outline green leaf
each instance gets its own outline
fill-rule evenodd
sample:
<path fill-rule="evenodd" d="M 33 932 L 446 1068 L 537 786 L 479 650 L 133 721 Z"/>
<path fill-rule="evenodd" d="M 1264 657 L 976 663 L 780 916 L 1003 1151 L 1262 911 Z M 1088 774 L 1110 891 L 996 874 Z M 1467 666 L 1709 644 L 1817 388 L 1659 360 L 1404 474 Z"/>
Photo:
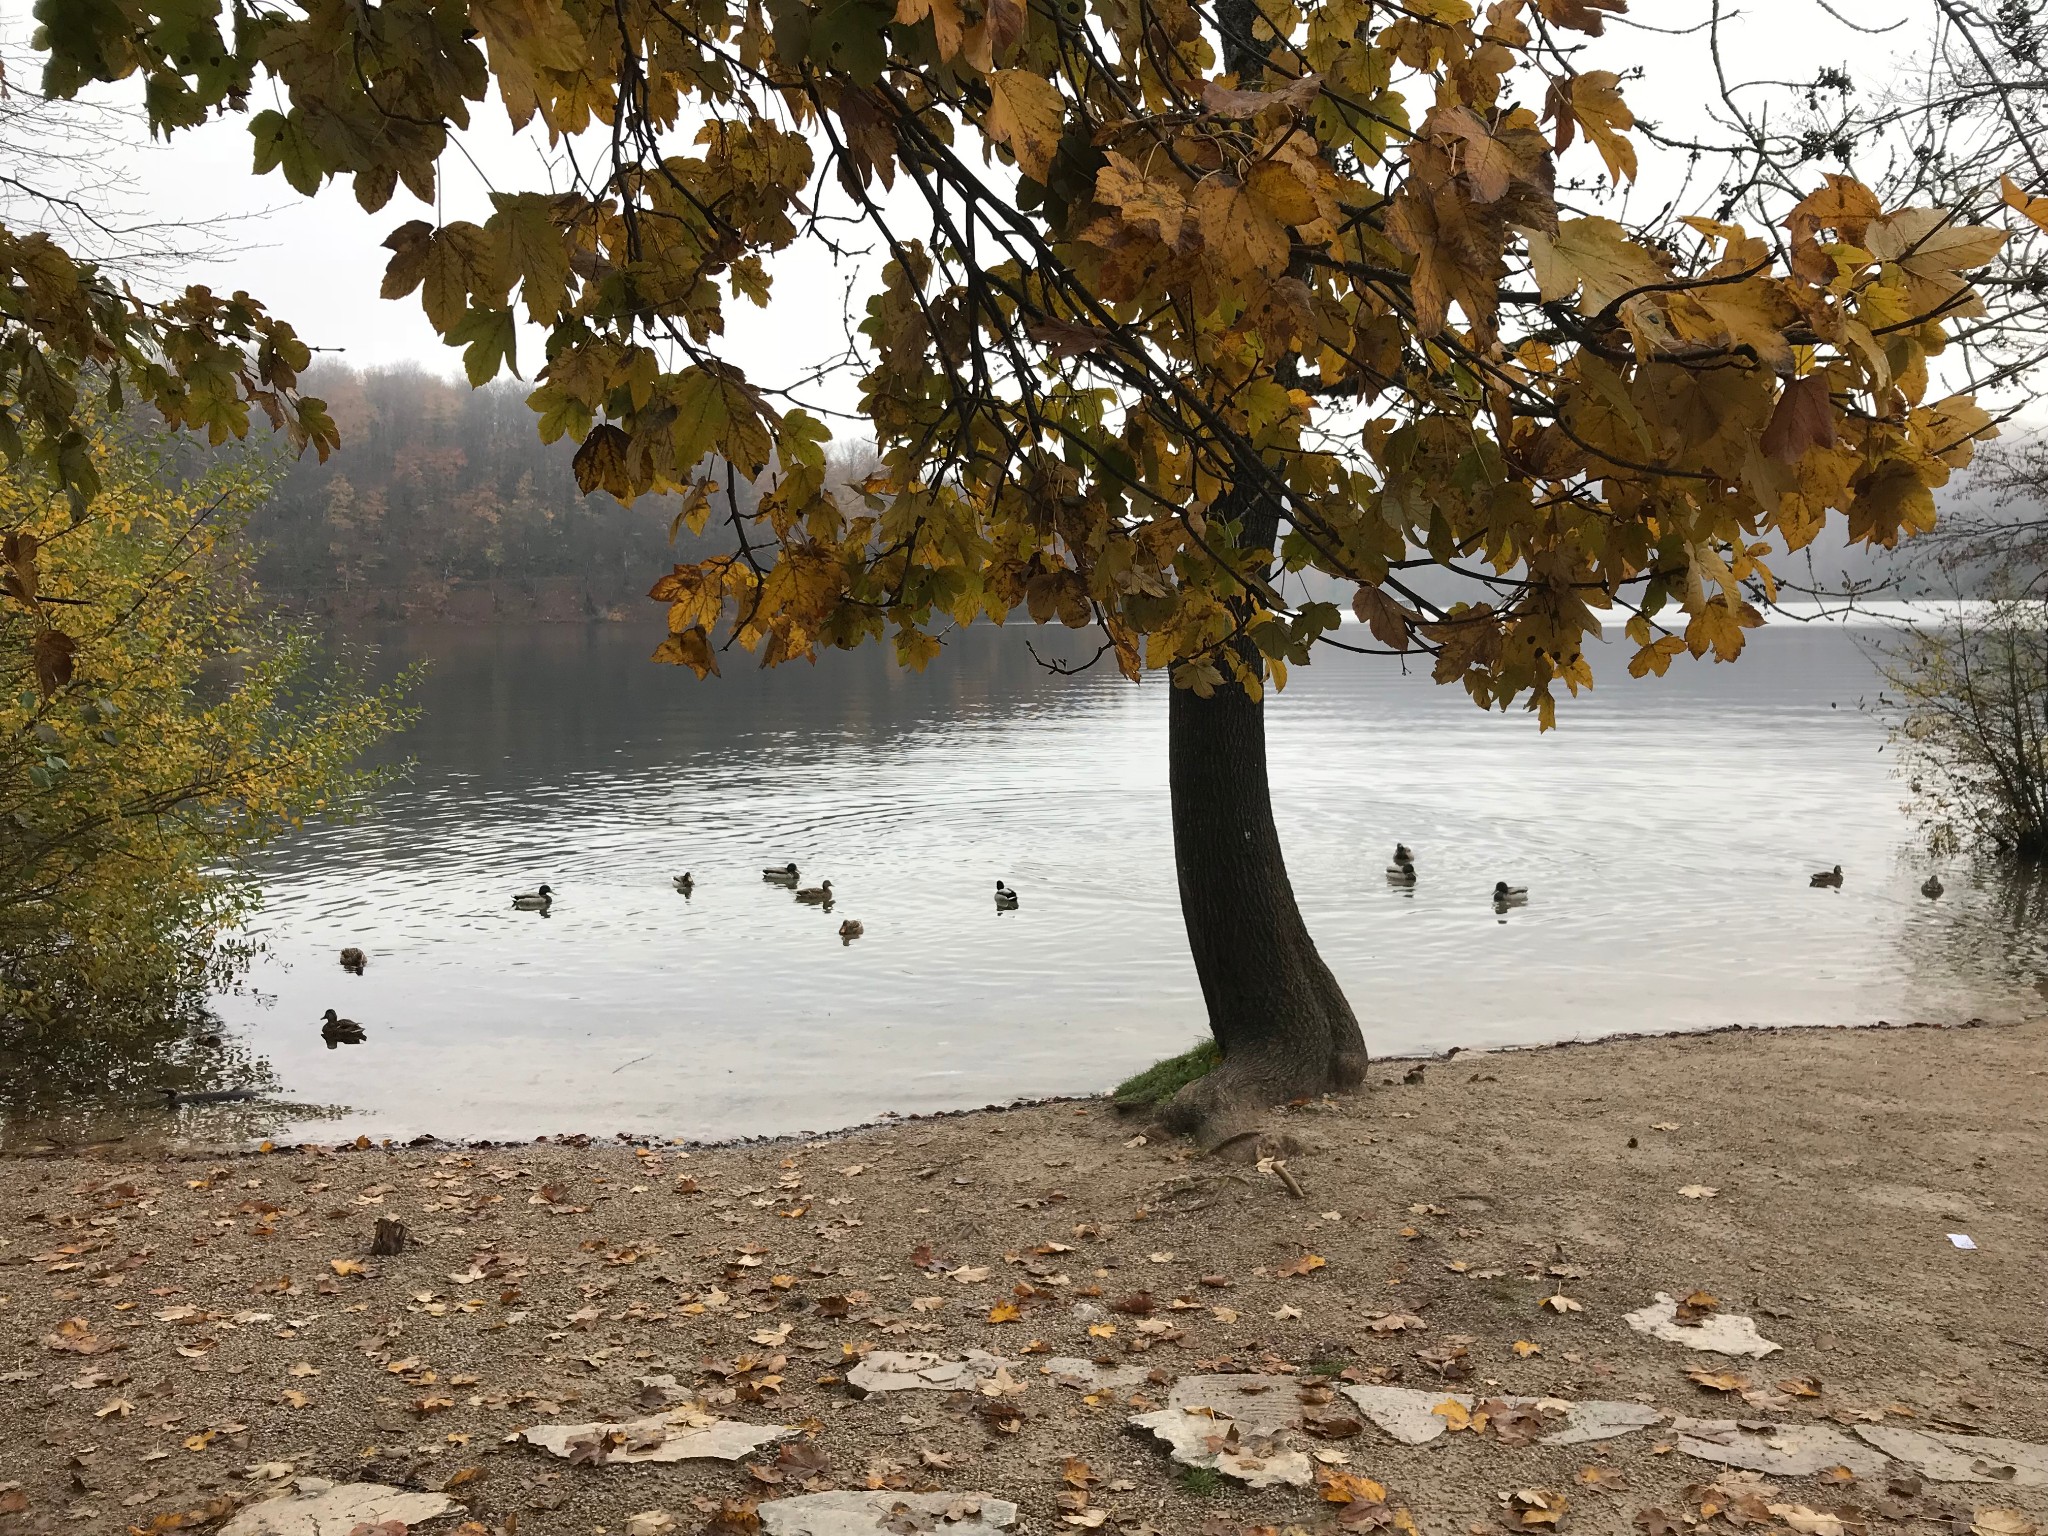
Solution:
<path fill-rule="evenodd" d="M 717 446 L 728 425 L 728 409 L 721 384 L 714 376 L 700 368 L 691 367 L 679 375 L 671 391 L 671 400 L 677 413 L 670 428 L 675 462 L 679 469 L 694 466 Z"/>
<path fill-rule="evenodd" d="M 259 176 L 280 168 L 288 183 L 303 195 L 312 196 L 318 191 L 325 177 L 325 170 L 317 150 L 305 132 L 296 111 L 289 115 L 266 109 L 251 120 L 250 131 L 254 144 L 254 170 Z"/>
<path fill-rule="evenodd" d="M 447 332 L 446 339 L 452 345 L 465 345 L 464 367 L 471 386 L 478 387 L 496 377 L 501 368 L 507 368 L 517 377 L 516 355 L 516 320 L 511 308 L 498 309 L 471 309 Z"/>
<path fill-rule="evenodd" d="M 879 80 L 889 57 L 888 25 L 893 17 L 893 8 L 876 5 L 867 0 L 827 0 L 812 19 L 809 38 L 809 56 L 822 69 L 842 74 L 859 85 L 871 86 Z"/>
<path fill-rule="evenodd" d="M 492 199 L 496 211 L 485 227 L 494 244 L 499 266 L 519 283 L 530 320 L 545 325 L 555 320 L 564 308 L 571 268 L 562 233 L 554 223 L 552 198 L 539 193 L 493 194 Z"/>

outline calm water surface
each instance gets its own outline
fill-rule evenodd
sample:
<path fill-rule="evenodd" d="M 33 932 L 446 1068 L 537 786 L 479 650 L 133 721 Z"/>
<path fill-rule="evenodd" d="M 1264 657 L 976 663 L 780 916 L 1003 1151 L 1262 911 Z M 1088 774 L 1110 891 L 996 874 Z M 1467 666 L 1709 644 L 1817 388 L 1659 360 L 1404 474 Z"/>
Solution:
<path fill-rule="evenodd" d="M 1025 651 L 1044 631 L 972 629 L 921 677 L 872 652 L 704 682 L 647 663 L 648 635 L 616 627 L 394 632 L 374 636 L 385 662 L 431 659 L 421 722 L 401 746 L 418 767 L 364 823 L 309 831 L 277 856 L 258 935 L 267 948 L 242 990 L 217 1001 L 230 1035 L 272 1070 L 276 1093 L 234 1127 L 280 1135 L 509 1137 L 570 1130 L 714 1137 L 836 1127 L 876 1116 L 1102 1088 L 1201 1034 L 1203 1017 L 1177 909 L 1165 784 L 1165 688 L 1101 674 L 1052 678 Z M 2017 1016 L 2042 1006 L 2045 894 L 1963 862 L 1943 867 L 1949 896 L 1929 903 L 1879 726 L 1855 707 L 1877 682 L 1854 629 L 1773 624 L 1737 666 L 1679 665 L 1664 681 L 1629 681 L 1613 649 L 1595 695 L 1561 710 L 1562 729 L 1540 737 L 1526 715 L 1495 716 L 1382 660 L 1330 654 L 1301 672 L 1268 712 L 1278 817 L 1301 904 L 1377 1055 L 1739 1024 L 1834 1024 Z M 761 881 L 760 867 L 792 860 L 838 897 L 828 915 Z M 1412 891 L 1389 890 L 1381 872 L 1396 838 L 1416 849 L 1422 879 Z M 368 1043 L 328 1051 L 317 1030 L 325 1007 L 365 1023 Z M 1497 918 L 1487 894 L 1496 878 L 1532 887 L 1529 906 Z M 557 894 L 548 915 L 511 910 L 510 895 L 546 880 Z M 1808 871 L 1840 862 L 1843 890 L 1810 890 Z M 997 877 L 1022 890 L 1019 911 L 993 910 Z M 348 943 L 371 957 L 361 979 L 335 963 Z M 836 928 L 850 916 L 867 932 L 843 946 Z M 686 869 L 698 882 L 687 900 L 670 883 Z"/>

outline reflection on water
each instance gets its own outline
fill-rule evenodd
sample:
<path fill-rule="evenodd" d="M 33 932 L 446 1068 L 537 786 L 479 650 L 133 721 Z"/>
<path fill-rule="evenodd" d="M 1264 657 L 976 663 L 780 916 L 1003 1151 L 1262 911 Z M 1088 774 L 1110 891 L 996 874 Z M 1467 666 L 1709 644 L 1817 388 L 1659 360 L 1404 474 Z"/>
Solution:
<path fill-rule="evenodd" d="M 969 630 L 921 677 L 872 652 L 707 682 L 647 664 L 643 632 L 603 628 L 392 632 L 379 637 L 390 666 L 430 656 L 423 722 L 403 743 L 418 772 L 361 825 L 312 830 L 277 856 L 259 936 L 269 947 L 242 993 L 218 1000 L 226 1035 L 274 1074 L 276 1098 L 223 1119 L 235 1133 L 516 1136 L 567 1130 L 717 1136 L 835 1126 L 877 1115 L 1101 1088 L 1198 1035 L 1203 1019 L 1177 910 L 1165 789 L 1165 689 L 1103 674 L 1049 678 L 1023 649 L 1043 631 Z M 1855 707 L 1875 679 L 1851 631 L 1790 625 L 1761 631 L 1738 667 L 1680 666 L 1663 682 L 1627 680 L 1617 659 L 1548 737 L 1378 660 L 1331 654 L 1297 675 L 1269 712 L 1278 815 L 1303 908 L 1378 1053 L 1734 1024 L 2014 1017 L 2041 1003 L 2048 889 L 1988 867 L 1944 867 L 1949 895 L 1931 904 L 1877 727 Z M 790 860 L 835 890 L 829 915 L 762 881 L 760 868 Z M 1418 883 L 1390 890 L 1381 872 L 1397 838 L 1416 850 Z M 327 1007 L 366 1026 L 366 1042 L 329 1049 L 319 1026 Z M 1532 888 L 1528 906 L 1497 915 L 1489 896 L 1496 879 Z M 548 913 L 513 911 L 510 896 L 547 881 L 556 894 Z M 1840 862 L 1844 889 L 1810 890 L 1807 872 Z M 1017 911 L 995 910 L 998 877 L 1022 892 Z M 363 977 L 340 968 L 343 945 L 368 952 Z M 313 1105 L 346 1110 L 316 1132 Z"/>

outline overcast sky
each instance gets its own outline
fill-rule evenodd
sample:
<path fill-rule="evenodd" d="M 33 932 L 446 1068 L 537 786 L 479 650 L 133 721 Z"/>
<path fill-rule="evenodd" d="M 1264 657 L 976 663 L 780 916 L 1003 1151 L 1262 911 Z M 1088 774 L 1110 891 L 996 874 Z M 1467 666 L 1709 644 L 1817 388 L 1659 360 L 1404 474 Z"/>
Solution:
<path fill-rule="evenodd" d="M 515 136 L 494 97 L 462 142 L 466 154 L 445 157 L 441 208 L 423 208 L 402 189 L 377 215 L 362 213 L 346 184 L 331 184 L 314 200 L 300 198 L 276 175 L 254 178 L 246 117 L 229 117 L 152 147 L 139 118 L 119 125 L 126 149 L 109 148 L 94 160 L 123 161 L 143 205 L 165 220 L 225 218 L 226 249 L 181 269 L 181 276 L 226 291 L 245 288 L 292 322 L 311 345 L 341 349 L 349 363 L 366 367 L 412 363 L 448 373 L 460 365 L 425 323 L 416 296 L 397 302 L 378 299 L 388 231 L 411 218 L 485 218 L 488 189 L 546 188 L 561 176 L 537 131 Z M 1753 0 L 1724 31 L 1724 58 L 1732 78 L 1810 79 L 1822 65 L 1848 66 L 1857 80 L 1875 85 L 1910 60 L 1924 33 L 1931 0 L 1856 0 L 1843 10 L 1866 27 L 1904 23 L 1884 36 L 1859 36 L 1831 17 L 1817 0 Z M 782 382 L 844 346 L 847 273 L 813 250 L 781 260 L 773 310 L 762 316 L 743 301 L 730 301 L 726 355 L 766 382 Z M 1702 34 L 1670 35 L 1619 25 L 1591 47 L 1582 65 L 1646 71 L 1626 92 L 1637 113 L 1676 128 L 1699 123 L 1714 82 Z M 1707 16 L 1711 0 L 1636 0 L 1635 19 L 1677 32 Z M 31 34 L 30 0 L 0 0 L 0 44 L 19 69 Z M 1674 172 L 1645 147 L 1643 181 L 1634 197 L 1668 197 Z M 1599 163 L 1583 143 L 1567 155 L 1565 174 L 1591 175 Z M 134 106 L 141 94 L 131 80 L 100 92 L 100 99 Z M 540 360 L 533 332 L 523 337 L 519 365 L 529 379 Z M 839 406 L 852 404 L 850 386 L 841 383 L 827 398 Z"/>

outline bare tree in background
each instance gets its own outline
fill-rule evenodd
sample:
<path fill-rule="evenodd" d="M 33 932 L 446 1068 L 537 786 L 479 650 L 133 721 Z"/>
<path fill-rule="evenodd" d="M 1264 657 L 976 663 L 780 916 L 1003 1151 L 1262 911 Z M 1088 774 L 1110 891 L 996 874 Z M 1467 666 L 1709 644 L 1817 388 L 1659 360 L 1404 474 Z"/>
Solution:
<path fill-rule="evenodd" d="M 47 98 L 32 86 L 42 68 L 38 55 L 0 45 L 0 224 L 20 232 L 39 231 L 52 237 L 76 258 L 134 285 L 151 287 L 189 280 L 192 267 L 220 258 L 249 237 L 251 224 L 263 214 L 164 217 L 151 203 L 132 168 L 137 154 L 170 153 L 150 146 L 146 116 L 139 107 Z"/>

